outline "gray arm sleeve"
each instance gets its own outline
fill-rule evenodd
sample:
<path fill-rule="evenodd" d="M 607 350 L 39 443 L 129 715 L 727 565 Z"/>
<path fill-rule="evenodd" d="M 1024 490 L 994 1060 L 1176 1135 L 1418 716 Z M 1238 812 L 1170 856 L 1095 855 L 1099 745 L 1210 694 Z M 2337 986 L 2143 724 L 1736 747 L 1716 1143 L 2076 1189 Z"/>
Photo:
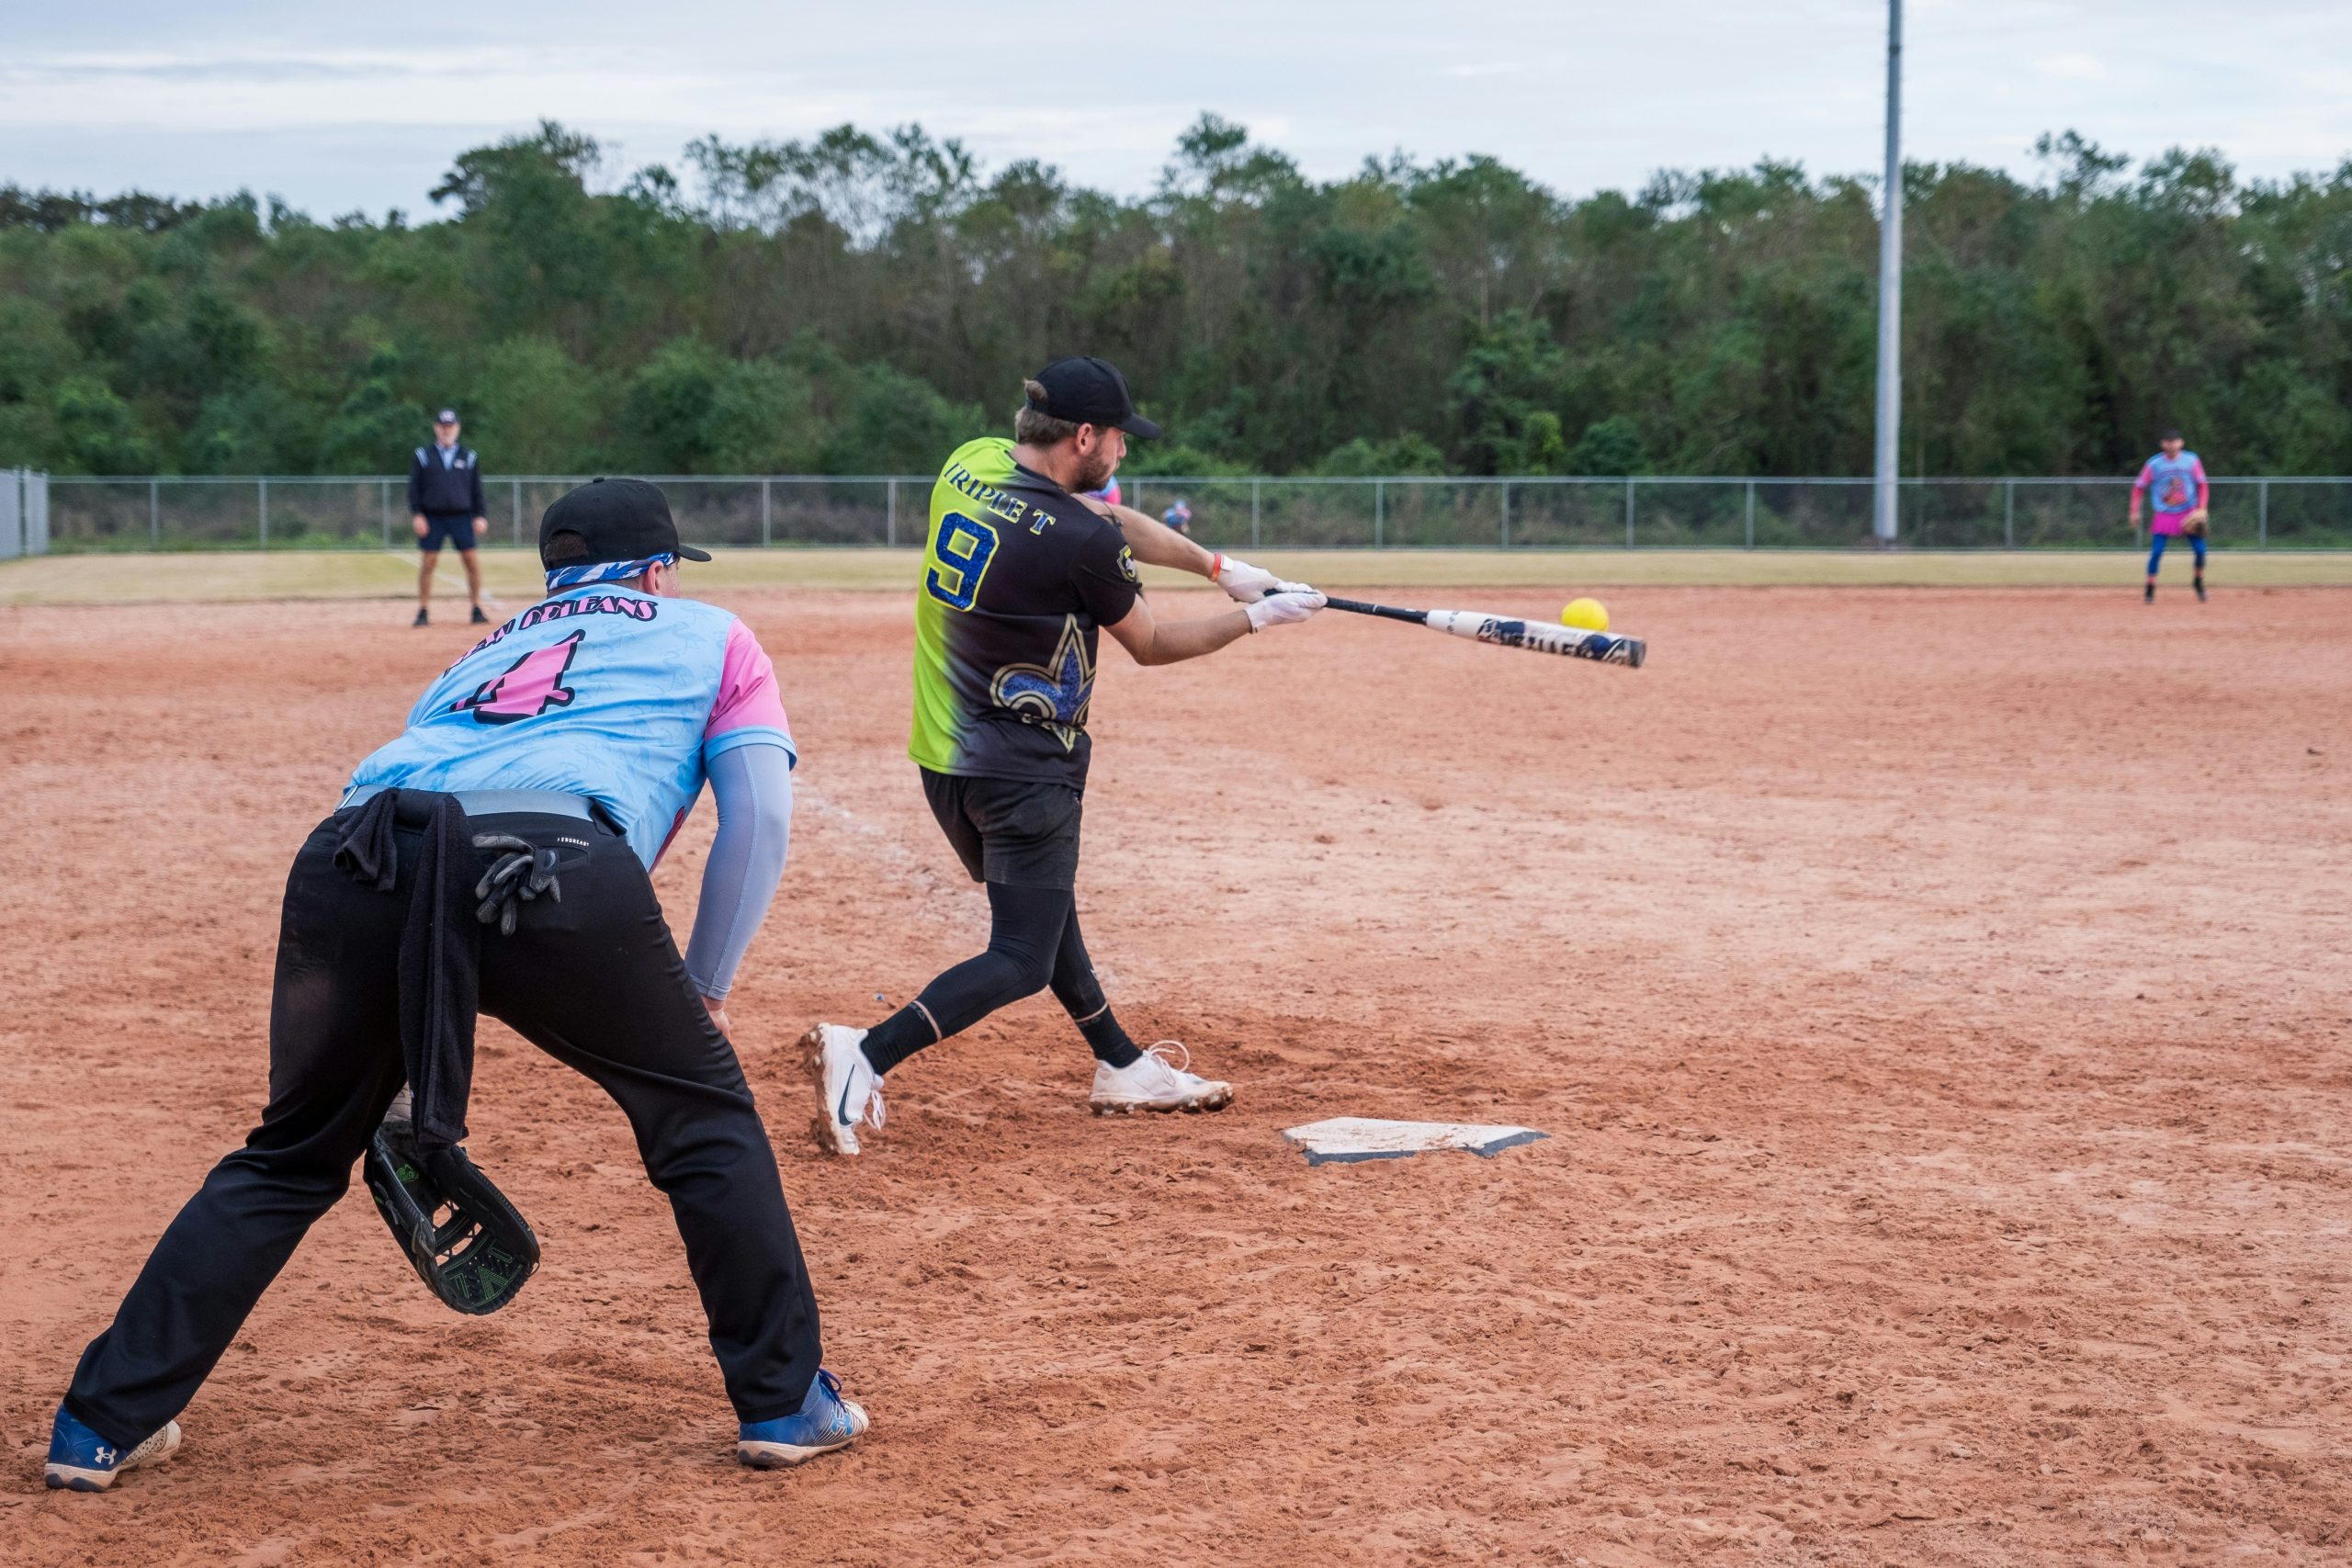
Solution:
<path fill-rule="evenodd" d="M 713 759 L 707 768 L 719 822 L 705 873 L 686 959 L 689 976 L 704 997 L 723 1001 L 744 953 L 765 916 L 786 862 L 793 800 L 790 752 L 781 746 L 753 743 L 734 747 Z"/>

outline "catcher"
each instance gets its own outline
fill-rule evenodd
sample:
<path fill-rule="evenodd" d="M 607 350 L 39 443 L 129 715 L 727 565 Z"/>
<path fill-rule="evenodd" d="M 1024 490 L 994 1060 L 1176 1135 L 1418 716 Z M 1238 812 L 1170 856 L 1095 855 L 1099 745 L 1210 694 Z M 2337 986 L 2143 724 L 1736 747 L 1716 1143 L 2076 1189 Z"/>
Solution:
<path fill-rule="evenodd" d="M 45 1476 L 49 1487 L 102 1491 L 123 1471 L 167 1458 L 181 1441 L 176 1419 L 311 1225 L 340 1199 L 364 1151 L 377 1201 L 425 1283 L 458 1311 L 488 1312 L 514 1296 L 538 1258 L 529 1227 L 461 1151 L 478 1007 L 600 1085 L 628 1115 L 649 1177 L 669 1198 L 739 1424 L 739 1461 L 757 1468 L 796 1463 L 850 1443 L 869 1423 L 820 1363 L 820 1322 L 769 1141 L 728 1037 L 724 998 L 783 872 L 790 821 L 793 745 L 771 662 L 747 627 L 725 611 L 676 597 L 680 559 L 710 558 L 683 545 L 660 490 L 616 479 L 576 488 L 548 508 L 539 535 L 548 597 L 488 634 L 425 691 L 401 735 L 360 763 L 341 807 L 316 828 L 295 858 L 285 897 L 270 1022 L 270 1101 L 243 1147 L 222 1159 L 168 1227 L 107 1329 L 86 1347 L 54 1422 Z M 719 818 L 689 948 L 681 958 L 647 874 L 708 779 Z M 404 1082 L 412 1091 L 403 1116 L 384 1121 Z"/>
<path fill-rule="evenodd" d="M 2170 428 L 2160 438 L 2160 452 L 2146 461 L 2135 483 L 2129 507 L 2129 521 L 2136 532 L 2143 500 L 2154 498 L 2150 525 L 2151 548 L 2143 591 L 2143 603 L 2153 603 L 2157 576 L 2168 538 L 2177 536 L 2188 538 L 2194 556 L 2192 587 L 2199 603 L 2207 601 L 2204 575 L 2207 549 L 2209 483 L 2199 455 L 2186 450 L 2182 432 Z"/>

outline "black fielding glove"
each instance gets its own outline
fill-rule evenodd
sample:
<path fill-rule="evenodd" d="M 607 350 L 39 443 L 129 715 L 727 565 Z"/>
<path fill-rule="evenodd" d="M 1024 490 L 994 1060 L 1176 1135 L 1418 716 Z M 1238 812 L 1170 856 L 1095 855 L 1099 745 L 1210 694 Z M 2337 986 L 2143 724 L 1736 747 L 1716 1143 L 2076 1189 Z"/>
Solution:
<path fill-rule="evenodd" d="M 379 1213 L 426 1287 L 452 1310 L 470 1315 L 489 1314 L 511 1302 L 538 1265 L 541 1251 L 534 1232 L 516 1209 L 458 1146 L 419 1151 L 409 1122 L 387 1120 L 374 1134 L 364 1164 L 365 1178 Z"/>

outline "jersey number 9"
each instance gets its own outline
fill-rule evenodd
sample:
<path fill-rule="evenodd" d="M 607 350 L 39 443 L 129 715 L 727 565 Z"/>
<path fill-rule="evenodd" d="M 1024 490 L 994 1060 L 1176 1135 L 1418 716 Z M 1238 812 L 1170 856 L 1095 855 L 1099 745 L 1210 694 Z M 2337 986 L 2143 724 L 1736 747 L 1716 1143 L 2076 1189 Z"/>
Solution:
<path fill-rule="evenodd" d="M 989 565 L 999 546 L 999 536 L 990 525 L 951 512 L 942 519 L 932 548 L 936 562 L 926 573 L 926 587 L 931 595 L 960 612 L 971 609 Z"/>

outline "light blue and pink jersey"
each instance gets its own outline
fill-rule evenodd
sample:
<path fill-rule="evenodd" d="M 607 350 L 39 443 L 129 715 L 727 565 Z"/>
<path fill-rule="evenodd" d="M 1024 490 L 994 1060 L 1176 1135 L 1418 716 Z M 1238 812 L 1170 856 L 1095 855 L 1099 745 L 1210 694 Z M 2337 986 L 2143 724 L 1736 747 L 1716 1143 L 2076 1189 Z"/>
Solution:
<path fill-rule="evenodd" d="M 1089 497 L 1102 500 L 1114 506 L 1122 504 L 1122 495 L 1120 487 L 1114 476 L 1105 486 L 1100 489 L 1082 492 Z"/>
<path fill-rule="evenodd" d="M 737 746 L 773 745 L 796 752 L 771 661 L 749 629 L 729 612 L 696 601 L 658 597 L 616 584 L 596 584 L 557 593 L 493 630 L 436 680 L 413 707 L 405 732 L 358 764 L 350 784 L 421 790 L 530 789 L 560 791 L 595 799 L 612 815 L 644 864 L 652 865 L 703 790 L 708 761 Z"/>
<path fill-rule="evenodd" d="M 2152 508 L 2150 528 L 2154 535 L 2178 535 L 2188 513 L 2208 505 L 2208 480 L 2199 457 L 2185 448 L 2177 458 L 2159 454 L 2147 460 L 2134 486 L 2135 499 L 2145 496 Z"/>

